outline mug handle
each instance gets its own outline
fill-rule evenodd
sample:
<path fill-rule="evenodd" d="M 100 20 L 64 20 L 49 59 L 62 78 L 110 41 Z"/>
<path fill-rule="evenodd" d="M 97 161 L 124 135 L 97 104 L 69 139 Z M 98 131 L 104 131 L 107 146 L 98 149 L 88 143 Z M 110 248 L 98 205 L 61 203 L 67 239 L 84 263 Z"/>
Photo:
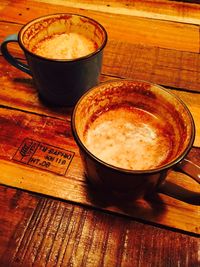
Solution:
<path fill-rule="evenodd" d="M 177 169 L 187 174 L 192 178 L 198 183 L 200 184 L 200 166 L 197 165 L 190 160 L 186 158 L 184 159 L 176 165 Z"/>
<path fill-rule="evenodd" d="M 200 205 L 200 193 L 191 191 L 173 183 L 169 181 L 164 181 L 159 187 L 157 192 L 162 193 L 172 197 L 191 204 L 196 205 Z M 186 158 L 176 165 L 177 170 L 184 173 L 188 175 L 194 180 L 198 183 L 200 184 L 200 166 L 197 165 L 190 160 Z"/>
<path fill-rule="evenodd" d="M 12 42 L 17 42 L 18 44 L 18 34 L 12 34 L 8 36 L 4 39 L 4 40 L 1 45 L 1 50 L 2 54 L 7 61 L 12 65 L 22 71 L 32 76 L 31 72 L 28 66 L 17 59 L 11 55 L 11 54 L 8 50 L 8 44 Z"/>

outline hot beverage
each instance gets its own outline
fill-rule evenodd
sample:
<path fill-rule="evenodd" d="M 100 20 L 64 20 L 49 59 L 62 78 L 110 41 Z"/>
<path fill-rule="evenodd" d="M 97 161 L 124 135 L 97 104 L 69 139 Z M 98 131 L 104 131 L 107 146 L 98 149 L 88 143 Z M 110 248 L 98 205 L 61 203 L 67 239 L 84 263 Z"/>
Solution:
<path fill-rule="evenodd" d="M 195 180 L 199 183 L 199 168 L 190 161 L 187 161 L 186 157 L 194 141 L 195 133 L 195 128 L 192 116 L 190 112 L 183 102 L 171 92 L 157 85 L 142 81 L 121 79 L 102 83 L 87 92 L 80 98 L 75 107 L 72 116 L 72 132 L 80 151 L 85 170 L 86 177 L 98 190 L 102 189 L 103 195 L 109 192 L 114 196 L 125 198 L 126 195 L 134 200 L 156 192 L 155 191 L 164 193 L 182 200 L 186 190 L 183 188 L 183 196 L 180 187 L 177 193 L 177 187 L 169 186 L 165 183 L 165 179 L 169 171 L 175 166 L 187 173 Z M 193 194 L 194 202 L 199 204 L 199 198 Z"/>
<path fill-rule="evenodd" d="M 73 106 L 86 91 L 99 83 L 99 78 L 101 71 L 104 48 L 107 42 L 107 35 L 106 31 L 101 24 L 91 18 L 76 14 L 64 13 L 59 14 L 52 14 L 34 19 L 22 27 L 18 34 L 9 35 L 1 44 L 1 52 L 8 62 L 17 68 L 32 76 L 40 98 L 45 105 L 56 106 Z M 27 60 L 27 64 L 14 57 L 7 47 L 10 42 L 18 43 L 24 53 Z"/>
<path fill-rule="evenodd" d="M 136 108 L 130 105 L 123 105 L 114 107 L 108 110 L 103 111 L 100 115 L 91 120 L 87 126 L 84 136 L 84 143 L 88 149 L 97 157 L 103 161 L 114 166 L 130 170 L 139 170 L 152 169 L 165 163 L 171 151 L 172 142 L 172 138 L 170 133 L 170 129 L 162 119 L 144 110 Z"/>
<path fill-rule="evenodd" d="M 97 48 L 98 47 L 96 43 L 87 37 L 81 34 L 73 32 L 69 33 L 56 34 L 51 36 L 49 36 L 40 41 L 32 48 L 32 52 L 38 55 L 49 58 L 54 59 L 74 59 L 82 57 L 90 54 L 94 52 Z"/>

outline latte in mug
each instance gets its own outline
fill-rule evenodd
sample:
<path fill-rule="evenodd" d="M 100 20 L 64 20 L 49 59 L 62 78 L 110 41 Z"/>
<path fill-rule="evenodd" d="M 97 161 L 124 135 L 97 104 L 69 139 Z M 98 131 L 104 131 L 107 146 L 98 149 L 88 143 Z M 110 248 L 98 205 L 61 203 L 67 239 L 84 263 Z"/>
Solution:
<path fill-rule="evenodd" d="M 0 47 L 2 54 L 9 63 L 33 77 L 34 83 L 38 91 L 38 95 L 44 104 L 52 106 L 67 106 L 72 107 L 87 90 L 99 83 L 99 78 L 101 71 L 104 48 L 107 42 L 107 32 L 101 24 L 91 18 L 76 14 L 66 13 L 60 13 L 43 16 L 32 20 L 22 27 L 18 34 L 13 34 L 6 37 Z M 26 65 L 11 54 L 8 48 L 8 44 L 12 42 L 17 42 L 24 53 L 28 63 Z"/>
<path fill-rule="evenodd" d="M 146 111 L 128 104 L 122 104 L 122 105 L 111 107 L 107 110 L 103 110 L 99 115 L 89 121 L 84 134 L 84 143 L 90 152 L 103 161 L 114 166 L 130 170 L 142 170 L 154 168 L 164 163 L 167 159 L 171 152 L 172 141 L 172 137 L 170 132 L 171 128 L 166 128 L 168 125 L 163 119 Z"/>
<path fill-rule="evenodd" d="M 82 57 L 90 54 L 94 52 L 98 47 L 98 45 L 93 41 L 87 37 L 82 34 L 81 34 L 74 32 L 68 32 L 70 33 L 55 34 L 51 36 L 49 36 L 40 41 L 32 48 L 32 52 L 36 54 L 47 58 L 56 59 L 74 59 Z"/>
<path fill-rule="evenodd" d="M 116 81 L 102 84 L 92 90 L 82 97 L 77 105 L 74 114 L 79 114 L 81 121 L 75 121 L 77 134 L 85 148 L 95 157 L 106 164 L 129 171 L 137 171 L 152 170 L 166 165 L 169 161 L 174 159 L 179 151 L 182 147 L 182 142 L 187 136 L 187 128 L 184 121 L 184 118 L 181 113 L 176 111 L 170 101 L 171 95 L 148 83 L 140 81 L 130 82 L 132 81 Z M 163 97 L 164 93 L 167 95 L 166 99 Z"/>
<path fill-rule="evenodd" d="M 102 190 L 103 196 L 109 192 L 114 196 L 124 199 L 124 195 L 129 197 L 133 200 L 158 192 L 164 193 L 179 199 L 184 199 L 181 191 L 177 192 L 170 184 L 170 189 L 165 183 L 165 179 L 169 171 L 176 166 L 190 175 L 194 180 L 199 181 L 198 174 L 199 168 L 191 162 L 187 161 L 186 157 L 191 148 L 194 141 L 195 133 L 195 126 L 191 113 L 184 103 L 176 96 L 168 90 L 157 85 L 145 81 L 131 80 L 126 79 L 118 80 L 105 82 L 91 89 L 80 98 L 75 107 L 72 116 L 72 132 L 79 149 L 87 178 L 98 190 Z M 199 203 L 199 197 L 194 192 L 192 203 Z"/>

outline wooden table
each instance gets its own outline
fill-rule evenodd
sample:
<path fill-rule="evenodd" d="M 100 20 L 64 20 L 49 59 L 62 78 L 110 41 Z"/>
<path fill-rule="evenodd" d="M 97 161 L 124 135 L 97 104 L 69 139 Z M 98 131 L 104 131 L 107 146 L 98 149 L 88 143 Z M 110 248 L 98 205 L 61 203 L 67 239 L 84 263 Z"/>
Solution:
<path fill-rule="evenodd" d="M 133 203 L 117 203 L 105 196 L 100 195 L 87 184 L 78 150 L 71 133 L 70 124 L 71 108 L 49 108 L 39 101 L 36 89 L 30 77 L 11 66 L 0 56 L 0 184 L 0 266 L 100 266 L 200 266 L 200 205 L 193 205 L 159 194 L 148 200 L 139 200 Z M 112 0 L 108 1 L 92 0 L 70 1 L 58 0 L 18 1 L 0 0 L 0 42 L 9 34 L 17 32 L 27 22 L 41 15 L 60 12 L 70 12 L 82 14 L 96 19 L 106 28 L 109 37 L 104 56 L 101 81 L 123 78 L 133 78 L 142 79 L 162 85 L 180 97 L 188 106 L 194 118 L 196 126 L 196 135 L 194 146 L 189 155 L 197 165 L 200 161 L 200 43 L 200 5 L 195 1 L 172 1 L 162 0 L 152 1 L 148 0 L 122 1 Z M 29 156 L 26 149 L 37 145 L 45 149 L 70 154 L 70 160 L 62 165 L 57 156 L 57 164 L 51 169 L 44 167 L 45 152 L 38 149 Z M 185 175 L 173 170 L 166 179 L 200 194 L 199 185 L 191 180 Z M 22 52 L 16 44 L 9 47 L 19 59 L 24 59 Z"/>

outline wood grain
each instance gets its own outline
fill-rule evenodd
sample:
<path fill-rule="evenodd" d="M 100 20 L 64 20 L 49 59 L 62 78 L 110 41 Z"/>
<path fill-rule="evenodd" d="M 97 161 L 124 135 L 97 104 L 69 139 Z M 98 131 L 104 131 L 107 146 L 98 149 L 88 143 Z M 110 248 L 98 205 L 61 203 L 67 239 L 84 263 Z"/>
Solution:
<path fill-rule="evenodd" d="M 105 51 L 102 73 L 104 73 L 100 80 L 103 81 L 120 77 L 146 80 L 166 86 L 177 87 L 177 90 L 172 91 L 183 100 L 189 108 L 194 118 L 196 126 L 196 137 L 194 145 L 196 146 L 200 146 L 200 122 L 199 111 L 200 95 L 199 93 L 193 94 L 192 91 L 199 92 L 199 84 L 200 82 L 198 68 L 199 63 L 198 59 L 199 55 L 194 55 L 183 53 L 180 58 L 177 52 L 173 54 L 177 56 L 177 63 L 172 64 L 171 59 L 166 51 L 151 49 L 140 47 L 133 51 L 131 46 L 129 46 L 130 51 L 130 55 L 132 55 L 132 60 L 129 61 L 126 56 L 127 45 L 123 44 L 120 46 L 121 52 L 119 55 L 117 47 L 117 43 L 109 43 Z M 18 70 L 6 62 L 4 58 L 0 55 L 0 85 L 1 89 L 0 94 L 0 101 L 1 105 L 24 110 L 35 113 L 44 114 L 49 116 L 70 119 L 69 114 L 71 110 L 66 108 L 51 108 L 42 103 L 38 97 L 37 91 L 32 81 L 31 77 Z M 186 91 L 180 90 L 178 87 L 182 85 L 186 87 Z M 157 61 L 155 58 L 157 54 L 155 51 L 158 51 Z M 143 56 L 139 57 L 136 51 Z M 185 72 L 185 76 L 181 74 Z"/>
<path fill-rule="evenodd" d="M 37 17 L 47 14 L 59 12 L 76 12 L 93 18 L 101 23 L 107 31 L 110 40 L 114 39 L 118 40 L 119 36 L 123 36 L 123 41 L 134 44 L 148 45 L 153 46 L 184 51 L 199 52 L 199 26 L 195 25 L 154 19 L 155 18 L 146 18 L 124 15 L 112 14 L 103 12 L 93 11 L 85 9 L 54 5 L 49 2 L 48 4 L 28 1 L 10 1 L 10 3 L 0 11 L 0 17 L 2 21 L 24 24 Z"/>
<path fill-rule="evenodd" d="M 200 24 L 200 8 L 198 4 L 198 0 L 184 1 L 177 1 L 159 0 L 155 1 L 149 0 L 133 0 L 135 1 L 128 0 L 123 0 L 119 2 L 118 0 L 112 0 L 108 1 L 102 0 L 97 1 L 95 0 L 83 0 L 76 2 L 72 0 L 53 0 L 50 2 L 55 4 L 64 6 L 73 7 L 98 11 L 116 14 L 123 14 L 142 17 L 158 19 L 159 20 L 164 20 L 175 21 L 193 24 Z M 37 2 L 44 2 L 48 3 L 48 0 L 37 0 Z"/>
<path fill-rule="evenodd" d="M 11 66 L 0 55 L 0 158 L 1 182 L 0 189 L 0 267 L 15 266 L 49 266 L 85 266 L 89 267 L 116 266 L 143 266 L 147 267 L 162 266 L 199 266 L 200 230 L 200 213 L 199 206 L 186 203 L 161 194 L 157 194 L 146 199 L 127 203 L 114 199 L 95 190 L 87 183 L 77 147 L 72 137 L 70 126 L 71 108 L 49 108 L 38 99 L 37 91 L 30 77 Z M 0 0 L 0 43 L 9 34 L 18 32 L 22 25 L 34 18 L 46 14 L 58 12 L 73 12 L 92 17 L 102 23 L 108 31 L 109 37 L 108 44 L 105 50 L 101 81 L 123 78 L 134 78 L 145 79 L 165 86 L 181 98 L 187 105 L 193 114 L 196 125 L 195 146 L 188 155 L 199 165 L 200 159 L 199 80 L 199 32 L 200 6 L 193 1 L 139 0 L 132 1 L 128 0 L 92 0 L 68 1 L 58 0 L 49 1 L 43 0 L 34 1 L 20 0 Z M 69 166 L 64 165 L 65 173 L 58 163 L 50 170 L 33 162 L 32 165 L 19 162 L 19 147 L 28 138 L 57 149 L 69 150 L 75 153 Z M 167 181 L 194 191 L 199 195 L 199 186 L 187 176 L 174 170 L 167 176 Z M 10 45 L 10 48 L 18 58 L 23 59 L 23 54 L 17 45 Z M 40 194 L 31 193 L 40 191 Z"/>
<path fill-rule="evenodd" d="M 179 201 L 164 195 L 154 197 L 149 200 L 140 200 L 132 202 L 123 202 L 117 199 L 113 201 L 105 192 L 101 193 L 90 187 L 87 183 L 84 172 L 78 149 L 73 139 L 69 121 L 62 120 L 15 110 L 2 108 L 1 111 L 1 123 L 3 127 L 1 131 L 0 140 L 1 145 L 0 148 L 0 168 L 4 170 L 1 176 L 1 183 L 11 186 L 51 196 L 78 203 L 95 207 L 141 219 L 155 223 L 172 227 L 193 233 L 200 234 L 200 216 L 199 218 L 200 207 Z M 50 169 L 49 165 L 43 164 L 45 161 L 52 165 L 56 158 L 53 162 L 46 157 L 48 153 L 44 155 L 40 149 L 32 154 L 31 159 L 25 160 L 30 155 L 26 151 L 22 154 L 25 145 L 21 146 L 23 144 L 28 144 L 26 140 L 31 140 L 31 147 L 34 142 L 44 146 L 47 146 L 49 150 L 59 151 L 63 149 L 75 154 L 69 166 L 58 164 L 56 169 Z M 177 172 L 171 172 L 168 177 L 167 180 L 187 188 L 189 190 L 196 192 L 200 202 L 200 192 L 198 184 L 188 178 L 184 175 Z M 57 156 L 59 163 L 64 158 Z M 62 172 L 63 168 L 66 168 L 66 172 Z M 200 151 L 197 154 L 199 158 Z"/>
<path fill-rule="evenodd" d="M 199 53 L 174 50 L 160 47 L 157 46 L 163 46 L 158 42 L 156 45 L 152 43 L 141 43 L 137 40 L 137 44 L 131 43 L 129 39 L 118 40 L 118 38 L 113 36 L 109 36 L 108 44 L 105 49 L 103 67 L 102 72 L 107 75 L 115 76 L 123 78 L 126 77 L 146 80 L 170 87 L 181 88 L 193 91 L 200 91 L 200 71 L 199 61 L 200 57 Z M 19 24 L 11 24 L 8 22 L 0 22 L 0 41 L 4 39 L 8 35 L 15 32 L 18 32 L 21 27 Z M 10 45 L 10 49 L 13 54 L 14 55 L 19 58 L 24 58 L 22 51 L 15 43 L 14 45 Z M 195 38 L 198 42 L 199 35 Z M 6 36 L 5 33 L 5 28 L 6 30 Z M 184 50 L 184 47 L 181 48 Z"/>
<path fill-rule="evenodd" d="M 104 56 L 102 74 L 124 78 L 131 78 L 147 80 L 151 82 L 163 85 L 168 87 L 181 88 L 184 90 L 200 92 L 200 57 L 199 53 L 185 52 L 155 47 L 131 44 L 120 41 L 109 40 L 104 52 Z M 19 58 L 24 58 L 22 51 L 16 45 L 10 49 L 13 55 Z M 6 65 L 6 68 L 9 69 L 8 65 L 1 57 L 0 60 L 0 64 Z M 12 67 L 10 69 L 14 74 L 15 69 Z"/>
<path fill-rule="evenodd" d="M 78 266 L 97 267 L 108 266 L 112 267 L 117 266 L 145 266 L 149 267 L 158 265 L 163 266 L 176 266 L 178 262 L 182 266 L 194 266 L 198 266 L 199 262 L 198 256 L 199 246 L 199 238 L 190 236 L 134 221 L 124 217 L 117 217 L 113 215 L 88 208 L 49 198 L 44 198 L 40 196 L 27 194 L 23 191 L 0 186 L 0 220 L 1 224 L 0 247 L 0 266 L 10 266 L 14 267 L 23 266 Z"/>
<path fill-rule="evenodd" d="M 7 187 L 0 187 L 0 226 L 1 224 L 0 231 L 0 266 L 4 266 L 2 264 L 1 258 L 9 249 L 16 248 L 16 244 L 19 239 L 21 235 L 15 234 L 15 230 L 18 228 L 19 234 L 22 229 L 26 231 L 26 226 L 28 223 L 34 212 L 34 210 L 37 206 L 38 202 L 37 198 L 32 197 L 31 194 L 25 193 L 15 190 L 11 190 Z"/>
<path fill-rule="evenodd" d="M 145 45 L 136 45 L 120 41 L 110 40 L 105 50 L 103 73 L 124 78 L 126 77 L 146 80 L 169 87 L 182 88 L 188 90 L 200 92 L 200 66 L 199 68 L 200 57 L 199 53 L 186 52 Z"/>

